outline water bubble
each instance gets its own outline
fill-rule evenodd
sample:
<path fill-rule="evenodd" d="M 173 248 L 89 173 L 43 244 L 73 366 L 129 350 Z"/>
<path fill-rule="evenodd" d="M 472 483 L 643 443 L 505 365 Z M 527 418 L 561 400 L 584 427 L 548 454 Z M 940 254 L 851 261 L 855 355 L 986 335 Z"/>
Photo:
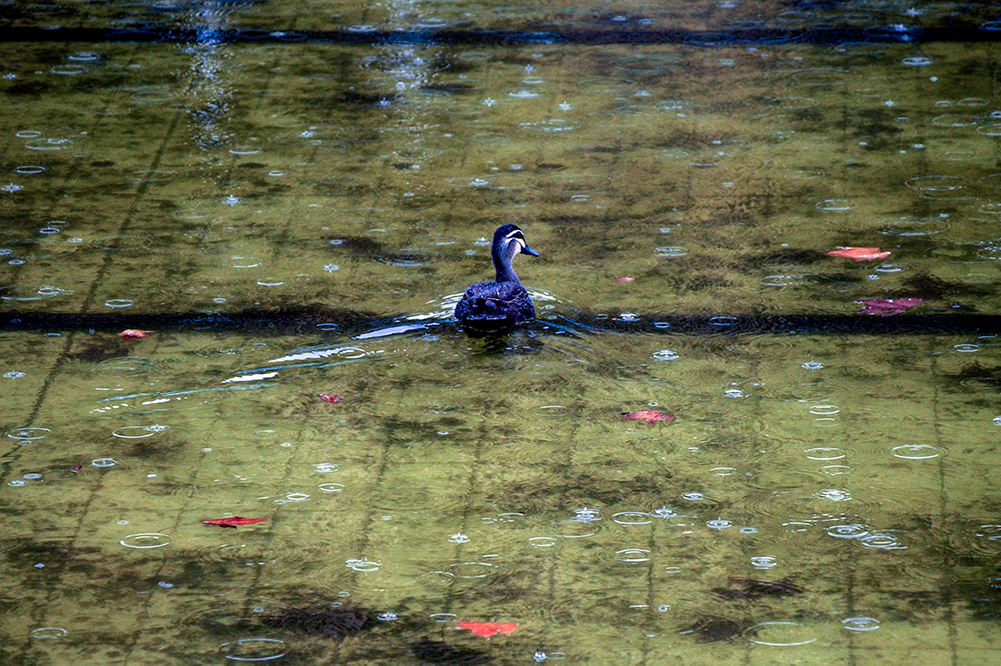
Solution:
<path fill-rule="evenodd" d="M 676 351 L 669 349 L 664 349 L 656 352 L 652 355 L 655 360 L 662 361 L 674 361 L 679 359 L 680 355 Z"/>
<path fill-rule="evenodd" d="M 613 514 L 612 518 L 614 522 L 623 525 L 643 525 L 651 523 L 650 515 L 646 513 L 630 511 Z"/>
<path fill-rule="evenodd" d="M 932 59 L 928 57 L 919 55 L 917 56 L 912 56 L 902 59 L 901 63 L 906 66 L 914 66 L 916 67 L 927 66 L 932 63 Z"/>
<path fill-rule="evenodd" d="M 121 545 L 129 548 L 138 549 L 147 549 L 160 548 L 169 545 L 170 541 L 167 535 L 159 533 L 137 533 L 139 534 L 128 535 L 120 541 Z"/>
<path fill-rule="evenodd" d="M 448 540 L 454 543 L 460 544 L 469 542 L 471 540 L 469 536 L 461 533 L 456 533 L 449 536 Z"/>
<path fill-rule="evenodd" d="M 849 493 L 836 489 L 825 489 L 813 494 L 814 498 L 823 500 L 836 502 L 849 501 L 852 499 Z"/>
<path fill-rule="evenodd" d="M 51 73 L 59 75 L 78 75 L 86 71 L 83 66 L 75 65 L 59 65 L 61 66 L 52 67 L 50 70 Z"/>
<path fill-rule="evenodd" d="M 852 209 L 856 206 L 852 201 L 843 199 L 831 199 L 822 201 L 816 204 L 816 208 L 826 212 L 844 212 Z"/>
<path fill-rule="evenodd" d="M 752 636 L 751 642 L 756 644 L 774 647 L 790 647 L 806 645 L 815 642 L 817 638 L 806 634 L 807 630 L 800 623 L 792 622 L 773 621 L 756 624 L 746 630 L 746 635 Z"/>
<path fill-rule="evenodd" d="M 701 501 L 706 499 L 706 496 L 704 494 L 697 492 L 689 492 L 681 495 L 682 498 L 689 501 Z"/>
<path fill-rule="evenodd" d="M 548 548 L 557 545 L 558 541 L 555 537 L 533 537 L 528 539 L 529 544 L 534 547 L 541 548 Z"/>
<path fill-rule="evenodd" d="M 810 407 L 809 412 L 812 414 L 822 416 L 832 416 L 837 414 L 840 412 L 840 408 L 834 405 L 822 404 L 824 405 L 815 405 Z"/>
<path fill-rule="evenodd" d="M 589 523 L 601 520 L 600 511 L 595 509 L 582 508 L 574 510 L 575 517 L 571 520 L 578 522 Z"/>
<path fill-rule="evenodd" d="M 901 445 L 892 449 L 894 457 L 911 460 L 920 460 L 936 458 L 940 455 L 940 450 L 935 446 L 924 444 Z"/>
<path fill-rule="evenodd" d="M 15 480 L 8 482 L 7 486 L 18 487 L 25 486 L 28 482 L 24 480 Z"/>
<path fill-rule="evenodd" d="M 857 524 L 846 524 L 833 526 L 827 529 L 827 534 L 832 537 L 846 539 L 855 539 L 862 538 L 870 533 L 863 525 Z"/>
<path fill-rule="evenodd" d="M 8 437 L 13 439 L 25 441 L 31 441 L 43 439 L 50 431 L 49 429 L 37 427 L 27 427 L 13 430 L 7 434 Z"/>
<path fill-rule="evenodd" d="M 26 175 L 36 175 L 42 173 L 46 171 L 46 167 L 38 165 L 20 165 L 15 168 L 14 171 L 19 174 Z"/>
<path fill-rule="evenodd" d="M 284 641 L 272 638 L 246 638 L 231 642 L 223 643 L 220 648 L 225 658 L 234 661 L 259 662 L 279 659 L 285 655 Z"/>
<path fill-rule="evenodd" d="M 292 492 L 294 493 L 288 493 L 285 497 L 286 502 L 302 502 L 307 501 L 310 497 L 310 495 L 303 493 Z"/>
<path fill-rule="evenodd" d="M 852 617 L 842 620 L 842 624 L 845 629 L 850 631 L 863 632 L 872 631 L 878 629 L 880 625 L 879 621 L 870 617 Z"/>
<path fill-rule="evenodd" d="M 770 556 L 757 556 L 751 558 L 751 565 L 758 569 L 769 569 L 777 566 L 777 558 Z"/>
<path fill-rule="evenodd" d="M 964 196 L 967 185 L 967 181 L 963 177 L 946 175 L 930 175 L 911 178 L 904 182 L 907 187 L 918 192 L 918 196 L 928 199 L 956 199 Z"/>
<path fill-rule="evenodd" d="M 100 468 L 112 467 L 118 464 L 117 461 L 112 458 L 99 458 L 92 461 L 92 466 Z"/>
<path fill-rule="evenodd" d="M 493 569 L 495 569 L 495 565 L 485 562 L 463 562 L 450 565 L 450 568 L 456 571 L 449 574 L 461 579 L 476 579 L 485 578 L 493 573 Z"/>
<path fill-rule="evenodd" d="M 104 303 L 105 306 L 111 308 L 125 308 L 133 306 L 133 301 L 129 299 L 110 299 Z"/>
<path fill-rule="evenodd" d="M 112 432 L 113 436 L 125 439 L 135 439 L 151 437 L 167 429 L 168 426 L 153 425 L 151 426 L 127 426 L 119 428 Z"/>
<path fill-rule="evenodd" d="M 667 258 L 676 258 L 685 256 L 689 254 L 689 250 L 687 248 L 679 246 L 667 246 L 656 248 L 655 253 L 656 256 Z"/>
<path fill-rule="evenodd" d="M 359 572 L 373 572 L 379 570 L 381 565 L 377 562 L 367 560 L 367 558 L 352 558 L 345 561 L 345 566 Z"/>
<path fill-rule="evenodd" d="M 818 447 L 804 451 L 807 455 L 806 457 L 812 460 L 825 461 L 836 460 L 845 458 L 845 455 L 843 451 L 837 448 L 825 447 Z"/>
<path fill-rule="evenodd" d="M 709 319 L 708 322 L 711 326 L 726 327 L 737 325 L 738 321 L 736 317 L 728 316 L 714 316 Z"/>
<path fill-rule="evenodd" d="M 130 182 L 137 183 L 160 183 L 171 182 L 178 172 L 152 169 L 153 170 L 141 170 L 132 172 L 126 175 L 126 179 Z"/>
<path fill-rule="evenodd" d="M 42 478 L 42 475 L 38 473 L 29 473 L 23 475 L 23 478 L 29 480 L 38 480 Z"/>
<path fill-rule="evenodd" d="M 344 485 L 336 483 L 323 483 L 318 486 L 318 491 L 326 493 L 341 493 L 344 489 Z"/>
<path fill-rule="evenodd" d="M 377 615 L 376 618 L 381 621 L 394 621 L 400 618 L 399 617 L 398 613 L 389 611 L 390 612 L 383 612 Z"/>
<path fill-rule="evenodd" d="M 870 548 L 885 550 L 905 550 L 907 547 L 900 544 L 896 537 L 891 534 L 883 533 L 873 533 L 858 539 L 863 546 Z"/>
<path fill-rule="evenodd" d="M 747 535 L 754 534 L 758 533 L 758 529 L 753 527 L 744 527 L 739 529 L 739 533 Z"/>
<path fill-rule="evenodd" d="M 315 470 L 320 473 L 325 473 L 336 472 L 339 470 L 339 466 L 337 464 L 329 463 L 320 463 L 315 465 Z"/>
<path fill-rule="evenodd" d="M 50 639 L 60 638 L 65 636 L 69 633 L 66 629 L 57 627 L 40 627 L 31 632 L 31 638 Z"/>
<path fill-rule="evenodd" d="M 972 353 L 980 351 L 981 348 L 980 345 L 974 344 L 958 344 L 953 347 L 953 351 L 960 353 Z"/>
<path fill-rule="evenodd" d="M 725 520 L 721 518 L 718 518 L 713 520 L 707 521 L 706 525 L 711 529 L 720 530 L 726 529 L 732 527 L 732 522 Z"/>
<path fill-rule="evenodd" d="M 17 379 L 26 376 L 26 373 L 17 371 L 10 371 L 3 375 L 4 378 L 13 379 Z"/>
<path fill-rule="evenodd" d="M 652 516 L 659 518 L 666 519 L 675 517 L 679 515 L 675 510 L 665 507 L 661 507 L 650 512 Z"/>
<path fill-rule="evenodd" d="M 618 551 L 615 554 L 618 561 L 631 564 L 646 562 L 650 560 L 650 550 L 638 548 L 631 548 Z"/>

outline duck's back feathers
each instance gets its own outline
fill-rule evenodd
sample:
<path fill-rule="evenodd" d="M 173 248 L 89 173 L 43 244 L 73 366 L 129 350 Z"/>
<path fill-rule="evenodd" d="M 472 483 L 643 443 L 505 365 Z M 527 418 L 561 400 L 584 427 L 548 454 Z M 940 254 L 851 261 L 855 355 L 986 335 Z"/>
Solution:
<path fill-rule="evenodd" d="M 466 327 L 481 332 L 498 331 L 515 327 L 535 318 L 535 308 L 530 296 L 522 285 L 512 282 L 479 282 L 470 286 L 456 307 L 455 316 Z"/>

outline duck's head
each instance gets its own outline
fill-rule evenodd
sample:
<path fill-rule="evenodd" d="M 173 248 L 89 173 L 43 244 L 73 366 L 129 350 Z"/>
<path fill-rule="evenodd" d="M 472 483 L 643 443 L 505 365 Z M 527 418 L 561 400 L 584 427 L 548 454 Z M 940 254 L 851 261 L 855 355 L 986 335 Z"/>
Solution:
<path fill-rule="evenodd" d="M 532 256 L 540 256 L 539 253 L 528 246 L 523 233 L 519 227 L 513 224 L 507 224 L 497 229 L 494 235 L 492 246 L 492 254 L 495 256 L 512 258 L 521 251 Z"/>
<path fill-rule="evenodd" d="M 520 282 L 512 267 L 512 259 L 521 252 L 534 256 L 539 256 L 539 253 L 529 247 L 526 242 L 522 230 L 514 224 L 507 224 L 497 229 L 494 235 L 491 251 L 492 258 L 496 271 L 496 282 Z"/>

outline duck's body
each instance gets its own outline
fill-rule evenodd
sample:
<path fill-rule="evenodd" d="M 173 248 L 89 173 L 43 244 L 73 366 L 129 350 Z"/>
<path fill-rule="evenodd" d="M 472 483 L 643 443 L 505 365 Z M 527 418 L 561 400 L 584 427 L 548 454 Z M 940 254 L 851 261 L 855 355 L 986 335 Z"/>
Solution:
<path fill-rule="evenodd" d="M 539 256 L 537 252 L 528 247 L 522 232 L 516 225 L 509 224 L 496 229 L 492 243 L 491 254 L 497 277 L 494 282 L 477 282 L 469 287 L 455 309 L 455 316 L 466 329 L 481 333 L 496 332 L 512 328 L 535 318 L 535 308 L 531 298 L 511 266 L 514 256 L 521 252 L 534 256 Z"/>

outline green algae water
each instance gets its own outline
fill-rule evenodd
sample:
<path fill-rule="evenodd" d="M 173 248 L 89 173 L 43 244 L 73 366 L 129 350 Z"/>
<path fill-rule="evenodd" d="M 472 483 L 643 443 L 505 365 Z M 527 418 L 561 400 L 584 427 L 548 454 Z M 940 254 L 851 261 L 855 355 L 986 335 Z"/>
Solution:
<path fill-rule="evenodd" d="M 668 3 L 663 6 L 384 4 L 291 6 L 241 3 L 29 4 L 3 15 L 0 49 L 0 370 L 1 662 L 15 664 L 503 664 L 992 663 L 1000 654 L 1001 518 L 994 464 L 1001 425 L 998 270 L 1001 185 L 996 17 L 956 3 L 821 8 L 771 3 Z M 469 338 L 450 317 L 467 285 L 491 277 L 489 237 L 505 223 L 517 223 L 540 258 L 518 257 L 515 267 L 535 301 L 539 320 L 501 337 Z M 867 260 L 828 255 L 838 248 L 869 248 Z M 624 420 L 639 411 L 660 412 L 664 420 Z"/>

